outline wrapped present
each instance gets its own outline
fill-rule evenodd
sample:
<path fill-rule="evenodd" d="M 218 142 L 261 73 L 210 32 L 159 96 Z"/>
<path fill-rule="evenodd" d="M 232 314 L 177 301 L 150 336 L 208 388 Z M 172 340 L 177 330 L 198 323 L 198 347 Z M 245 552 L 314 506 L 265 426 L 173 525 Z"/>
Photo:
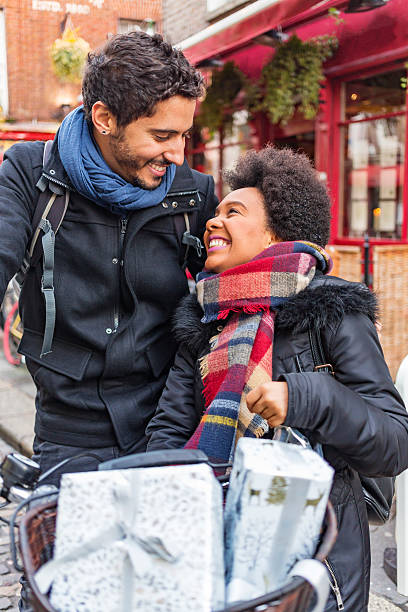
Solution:
<path fill-rule="evenodd" d="M 46 593 L 52 583 L 50 599 L 53 607 L 60 612 L 129 612 L 133 611 L 166 612 L 194 611 L 207 612 L 224 607 L 224 583 L 222 495 L 220 486 L 207 464 L 66 474 L 62 477 L 58 508 L 54 559 L 43 566 L 36 574 L 36 581 L 41 591 Z"/>
<path fill-rule="evenodd" d="M 257 597 L 282 586 L 296 561 L 312 557 L 316 548 L 331 486 L 334 471 L 316 452 L 295 445 L 269 440 L 241 438 L 237 445 L 227 498 L 224 518 L 226 545 L 225 561 L 226 565 L 226 595 L 227 603 L 242 601 Z"/>

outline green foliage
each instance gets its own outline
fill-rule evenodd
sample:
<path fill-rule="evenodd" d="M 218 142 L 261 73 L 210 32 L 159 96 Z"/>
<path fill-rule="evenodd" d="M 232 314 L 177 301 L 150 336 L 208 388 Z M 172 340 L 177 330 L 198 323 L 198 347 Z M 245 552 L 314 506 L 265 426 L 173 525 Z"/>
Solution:
<path fill-rule="evenodd" d="M 251 83 L 243 72 L 238 67 L 235 63 L 231 61 L 224 64 L 221 70 L 214 71 L 212 77 L 212 82 L 207 91 L 206 96 L 200 107 L 200 114 L 198 118 L 199 124 L 208 128 L 213 133 L 222 127 L 227 133 L 231 131 L 233 123 L 233 114 L 237 109 L 237 104 L 234 104 L 241 91 L 244 95 L 244 105 L 249 110 L 253 109 L 257 103 L 257 88 Z"/>
<path fill-rule="evenodd" d="M 267 111 L 272 123 L 285 123 L 292 118 L 297 107 L 306 119 L 313 119 L 318 112 L 320 87 L 324 77 L 322 66 L 325 60 L 332 56 L 338 44 L 337 38 L 333 36 L 323 36 L 304 41 L 293 35 L 288 41 L 280 44 L 272 58 L 263 68 L 260 85 L 264 95 L 258 109 Z"/>
<path fill-rule="evenodd" d="M 81 81 L 83 67 L 84 67 L 87 55 L 90 50 L 89 44 L 83 39 L 79 37 L 76 30 L 70 29 L 66 29 L 61 38 L 56 39 L 51 48 L 50 52 L 53 69 L 57 77 L 64 82 L 72 82 L 77 83 Z"/>
<path fill-rule="evenodd" d="M 323 62 L 333 55 L 338 45 L 338 39 L 333 35 L 320 36 L 304 41 L 293 34 L 288 41 L 280 43 L 271 59 L 264 67 L 258 83 L 252 83 L 240 69 L 231 61 L 226 63 L 222 69 L 213 72 L 212 82 L 207 91 L 206 97 L 201 106 L 198 122 L 201 127 L 207 126 L 212 134 L 222 127 L 228 133 L 232 128 L 234 111 L 243 106 L 251 114 L 257 111 L 263 111 L 267 113 L 272 123 L 285 123 L 293 117 L 296 109 L 307 119 L 313 119 L 318 113 L 321 84 L 324 79 Z"/>
<path fill-rule="evenodd" d="M 400 80 L 400 85 L 402 89 L 407 89 L 408 79 L 407 77 L 401 77 Z M 404 66 L 406 68 L 408 68 L 408 63 L 405 63 Z"/>
<path fill-rule="evenodd" d="M 341 17 L 341 11 L 334 7 L 332 7 L 328 9 L 328 15 L 334 19 L 336 24 L 336 25 L 340 25 L 346 21 Z"/>

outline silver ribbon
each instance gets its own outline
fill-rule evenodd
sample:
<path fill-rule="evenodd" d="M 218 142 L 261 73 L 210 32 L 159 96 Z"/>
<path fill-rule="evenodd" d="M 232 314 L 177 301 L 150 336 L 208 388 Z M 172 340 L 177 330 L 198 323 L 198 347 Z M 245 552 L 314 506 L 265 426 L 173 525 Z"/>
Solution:
<path fill-rule="evenodd" d="M 111 544 L 125 553 L 123 578 L 122 601 L 121 605 L 123 612 L 127 612 L 132 609 L 133 583 L 135 572 L 141 567 L 148 568 L 152 567 L 152 559 L 158 558 L 169 563 L 175 563 L 180 559 L 170 553 L 159 536 L 142 537 L 136 534 L 134 527 L 138 509 L 137 494 L 139 490 L 139 475 L 137 469 L 127 470 L 131 479 L 123 478 L 123 482 L 115 483 L 113 493 L 118 513 L 116 523 L 105 530 L 96 537 L 83 543 L 67 554 L 57 559 L 53 559 L 41 566 L 35 575 L 36 582 L 41 593 L 47 593 L 58 574 L 67 562 L 81 559 L 98 550 Z"/>

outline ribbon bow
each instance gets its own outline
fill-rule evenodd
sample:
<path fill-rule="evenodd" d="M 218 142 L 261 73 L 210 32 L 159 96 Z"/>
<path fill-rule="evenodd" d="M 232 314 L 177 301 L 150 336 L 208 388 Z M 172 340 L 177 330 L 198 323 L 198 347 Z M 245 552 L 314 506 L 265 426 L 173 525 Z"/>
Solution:
<path fill-rule="evenodd" d="M 136 533 L 134 527 L 138 508 L 137 497 L 135 500 L 135 493 L 140 490 L 138 470 L 129 470 L 129 479 L 124 477 L 122 482 L 115 483 L 113 492 L 117 513 L 117 519 L 115 524 L 110 526 L 96 537 L 78 546 L 68 553 L 57 559 L 53 559 L 41 566 L 34 576 L 41 593 L 46 594 L 60 571 L 67 562 L 78 560 L 110 544 L 125 553 L 123 578 L 122 601 L 122 611 L 127 612 L 132 609 L 133 585 L 134 575 L 139 567 L 151 568 L 153 564 L 153 559 L 158 558 L 169 563 L 175 563 L 180 559 L 170 553 L 159 536 L 152 536 L 142 537 Z"/>

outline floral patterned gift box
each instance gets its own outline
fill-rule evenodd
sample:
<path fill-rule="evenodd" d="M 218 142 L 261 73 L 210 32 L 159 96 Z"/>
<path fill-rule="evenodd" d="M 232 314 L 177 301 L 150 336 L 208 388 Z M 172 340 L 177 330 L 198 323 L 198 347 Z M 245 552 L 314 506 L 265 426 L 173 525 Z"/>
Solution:
<path fill-rule="evenodd" d="M 225 561 L 226 565 L 227 603 L 246 600 L 257 597 L 282 586 L 296 561 L 312 557 L 315 551 L 325 511 L 333 477 L 333 469 L 315 452 L 296 445 L 276 441 L 242 438 L 238 442 L 227 496 L 224 520 L 226 542 Z"/>
<path fill-rule="evenodd" d="M 55 558 L 36 573 L 36 580 L 43 593 L 52 585 L 50 600 L 54 608 L 60 612 L 130 612 L 134 610 L 142 612 L 179 612 L 183 610 L 206 612 L 224 607 L 223 526 L 221 488 L 209 466 L 193 465 L 65 474 L 62 479 L 57 516 Z"/>

